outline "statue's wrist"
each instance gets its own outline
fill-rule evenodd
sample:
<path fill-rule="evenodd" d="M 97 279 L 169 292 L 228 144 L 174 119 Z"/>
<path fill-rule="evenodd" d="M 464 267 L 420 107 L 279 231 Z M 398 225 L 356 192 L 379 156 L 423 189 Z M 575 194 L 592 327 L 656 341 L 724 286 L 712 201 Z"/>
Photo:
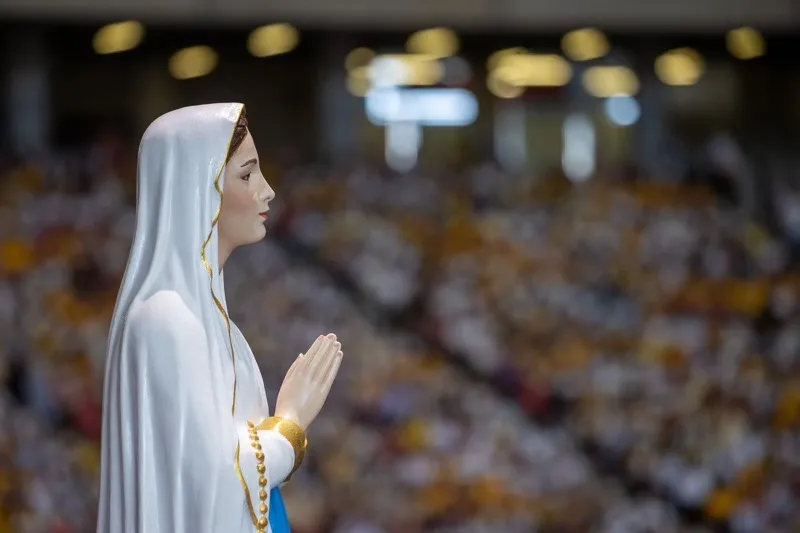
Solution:
<path fill-rule="evenodd" d="M 292 422 L 298 425 L 304 431 L 307 429 L 300 423 L 300 419 L 295 410 L 287 409 L 276 409 L 274 417 L 284 419 Z"/>
<path fill-rule="evenodd" d="M 286 480 L 287 482 L 294 473 L 301 465 L 305 456 L 308 445 L 308 441 L 306 437 L 305 430 L 297 423 L 293 420 L 276 415 L 276 416 L 265 419 L 258 426 L 258 431 L 272 431 L 281 435 L 289 442 L 293 449 L 295 457 L 294 465 Z"/>

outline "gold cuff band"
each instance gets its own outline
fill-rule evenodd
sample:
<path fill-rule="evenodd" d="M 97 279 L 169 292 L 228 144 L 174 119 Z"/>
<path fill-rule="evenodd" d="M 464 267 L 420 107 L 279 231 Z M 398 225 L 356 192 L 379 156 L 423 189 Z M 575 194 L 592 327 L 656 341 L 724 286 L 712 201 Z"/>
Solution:
<path fill-rule="evenodd" d="M 285 481 L 289 480 L 302 463 L 308 446 L 308 443 L 305 432 L 298 424 L 290 420 L 278 417 L 270 417 L 261 422 L 258 426 L 258 431 L 274 431 L 278 433 L 288 440 L 294 450 L 295 458 L 293 469 L 287 477 Z"/>

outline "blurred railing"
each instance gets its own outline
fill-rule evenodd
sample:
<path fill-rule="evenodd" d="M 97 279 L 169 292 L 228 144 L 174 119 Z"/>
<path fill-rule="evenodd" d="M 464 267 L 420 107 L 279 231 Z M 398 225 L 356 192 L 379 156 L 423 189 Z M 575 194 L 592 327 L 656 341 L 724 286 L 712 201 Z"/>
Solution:
<path fill-rule="evenodd" d="M 506 29 L 570 27 L 586 23 L 619 29 L 717 31 L 745 24 L 767 29 L 791 30 L 798 27 L 798 11 L 795 0 L 693 0 L 650 1 L 632 0 L 533 0 L 409 0 L 403 3 L 392 0 L 339 0 L 335 2 L 320 0 L 295 0 L 291 2 L 275 0 L 0 0 L 0 16 L 51 19 L 89 19 L 102 20 L 133 17 L 155 22 L 249 23 L 255 20 L 280 20 L 326 27 L 364 25 L 369 24 L 371 28 L 415 27 L 443 24 L 463 27 Z"/>

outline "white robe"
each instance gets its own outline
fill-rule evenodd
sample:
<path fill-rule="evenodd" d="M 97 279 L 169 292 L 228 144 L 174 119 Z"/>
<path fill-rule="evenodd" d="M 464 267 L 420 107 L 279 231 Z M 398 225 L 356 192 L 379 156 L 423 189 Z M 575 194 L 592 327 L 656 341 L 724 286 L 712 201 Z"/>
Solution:
<path fill-rule="evenodd" d="M 218 266 L 217 223 L 224 177 L 222 172 L 233 129 L 242 109 L 242 104 L 216 104 L 179 109 L 157 119 L 144 134 L 139 153 L 136 233 L 111 326 L 105 374 L 101 488 L 97 533 L 228 533 L 257 531 L 254 519 L 260 517 L 257 460 L 247 431 L 249 422 L 257 423 L 269 414 L 262 378 L 247 342 L 228 317 L 223 276 Z M 283 482 L 293 466 L 294 454 L 290 442 L 274 432 L 259 432 L 268 481 L 265 492 Z"/>

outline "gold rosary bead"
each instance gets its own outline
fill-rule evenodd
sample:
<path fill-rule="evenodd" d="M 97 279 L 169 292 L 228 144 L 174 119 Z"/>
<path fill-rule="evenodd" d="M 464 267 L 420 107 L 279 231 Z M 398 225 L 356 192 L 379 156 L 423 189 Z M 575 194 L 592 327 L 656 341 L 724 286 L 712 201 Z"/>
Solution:
<path fill-rule="evenodd" d="M 257 471 L 258 469 L 259 474 L 264 474 L 266 470 L 266 468 L 264 464 L 263 463 L 259 463 L 257 466 Z"/>
<path fill-rule="evenodd" d="M 267 483 L 268 483 L 267 478 L 263 476 L 260 476 L 258 481 L 260 486 L 262 487 L 266 487 Z"/>
<path fill-rule="evenodd" d="M 268 510 L 268 506 L 264 503 L 261 503 L 259 509 L 259 511 L 263 514 L 267 514 Z"/>
<path fill-rule="evenodd" d="M 266 528 L 268 524 L 268 520 L 267 518 L 262 516 L 258 521 L 258 526 L 265 529 Z"/>

